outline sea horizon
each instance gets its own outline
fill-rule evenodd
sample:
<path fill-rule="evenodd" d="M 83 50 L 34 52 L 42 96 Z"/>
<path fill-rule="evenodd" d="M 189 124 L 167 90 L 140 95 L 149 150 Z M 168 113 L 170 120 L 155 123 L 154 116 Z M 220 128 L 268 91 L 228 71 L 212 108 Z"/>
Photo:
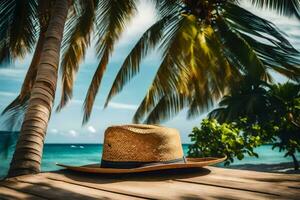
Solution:
<path fill-rule="evenodd" d="M 103 144 L 97 143 L 45 143 L 44 150 L 43 149 L 42 170 L 43 172 L 50 171 L 54 171 L 63 169 L 55 164 L 57 163 L 72 165 L 76 165 L 76 166 L 94 163 L 100 163 L 101 159 L 102 150 Z M 251 157 L 246 154 L 244 160 L 239 160 L 235 159 L 233 163 L 229 166 L 224 166 L 222 163 L 217 165 L 218 167 L 233 168 L 243 168 L 248 165 L 253 165 L 259 168 L 261 164 L 262 165 L 267 165 L 283 163 L 288 163 L 292 162 L 292 158 L 284 157 L 284 152 L 281 152 L 277 149 L 272 150 L 272 145 L 266 144 L 254 149 L 256 150 L 253 150 L 259 154 L 259 158 Z M 0 163 L 0 178 L 2 178 L 6 175 L 13 152 L 11 148 L 6 159 L 2 159 L 3 162 Z M 185 155 L 187 155 L 188 147 L 189 144 L 182 144 L 183 150 Z M 298 159 L 300 159 L 300 155 L 298 152 L 296 155 Z"/>

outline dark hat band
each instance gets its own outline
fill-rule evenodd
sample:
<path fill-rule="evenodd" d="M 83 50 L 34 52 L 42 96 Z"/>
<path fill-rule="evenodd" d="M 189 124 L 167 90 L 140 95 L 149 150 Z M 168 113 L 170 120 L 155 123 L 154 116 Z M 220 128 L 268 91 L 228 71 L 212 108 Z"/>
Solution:
<path fill-rule="evenodd" d="M 101 160 L 101 167 L 104 168 L 109 168 L 124 169 L 128 169 L 142 167 L 157 165 L 165 164 L 180 163 L 186 163 L 186 158 L 184 157 L 181 158 L 172 160 L 156 162 L 139 162 L 129 161 L 125 162 L 119 161 L 113 161 Z"/>

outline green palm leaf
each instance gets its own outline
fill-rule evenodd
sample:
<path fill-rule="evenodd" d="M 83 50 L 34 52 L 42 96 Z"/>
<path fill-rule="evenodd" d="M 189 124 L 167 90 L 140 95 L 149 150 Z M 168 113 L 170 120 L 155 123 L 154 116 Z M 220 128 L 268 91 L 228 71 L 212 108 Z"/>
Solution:
<path fill-rule="evenodd" d="M 3 0 L 0 4 L 0 63 L 7 62 L 19 57 L 23 58 L 26 54 L 31 52 L 34 46 L 36 41 L 37 27 L 37 22 L 35 19 L 37 11 L 37 4 L 36 0 Z"/>
<path fill-rule="evenodd" d="M 280 48 L 276 48 L 272 45 L 262 43 L 245 34 L 241 33 L 240 34 L 254 50 L 258 56 L 267 68 L 285 76 L 290 79 L 297 81 L 299 81 L 300 77 L 300 71 L 299 64 L 300 62 L 298 53 L 293 52 L 292 50 L 288 55 L 286 51 Z"/>
<path fill-rule="evenodd" d="M 257 114 L 267 112 L 266 108 L 267 100 L 268 102 L 267 90 L 271 86 L 263 81 L 257 79 L 253 79 L 249 76 L 245 76 L 239 83 L 232 87 L 229 94 L 224 96 L 219 103 L 219 108 L 214 109 L 213 111 L 209 113 L 209 117 L 214 118 L 221 122 L 231 121 L 238 119 L 242 117 L 248 116 L 249 119 L 255 119 Z"/>
<path fill-rule="evenodd" d="M 185 107 L 189 104 L 186 98 L 186 95 L 174 93 L 173 94 L 169 94 L 162 97 L 151 111 L 144 123 L 151 124 L 157 124 L 169 119 L 178 113 Z"/>
<path fill-rule="evenodd" d="M 161 19 L 154 24 L 147 30 L 136 44 L 127 57 L 121 67 L 114 81 L 107 98 L 105 105 L 105 107 L 107 106 L 109 101 L 118 93 L 122 90 L 126 83 L 132 79 L 140 70 L 140 63 L 143 58 L 147 55 L 149 51 L 155 48 L 159 43 L 162 37 L 162 35 L 169 23 L 172 23 L 171 16 L 166 16 Z"/>
<path fill-rule="evenodd" d="M 60 104 L 57 108 L 57 111 L 61 110 L 67 103 L 72 97 L 74 80 L 76 74 L 79 68 L 79 64 L 83 59 L 85 55 L 86 51 L 90 44 L 90 38 L 93 31 L 95 17 L 96 15 L 96 8 L 98 4 L 98 0 L 81 0 L 78 2 L 77 14 L 73 15 L 71 19 L 67 22 L 66 29 L 65 38 L 63 44 L 63 54 L 61 64 L 62 93 L 61 98 Z"/>
<path fill-rule="evenodd" d="M 224 51 L 229 55 L 227 56 L 235 60 L 235 63 L 238 63 L 239 67 L 239 68 L 243 73 L 252 75 L 253 76 L 261 77 L 262 78 L 267 77 L 266 73 L 267 75 L 266 69 L 262 62 L 255 53 L 253 48 L 238 34 L 238 32 L 233 31 L 223 19 L 219 18 L 217 21 L 217 25 L 219 33 L 219 37 L 222 38 L 224 44 L 227 51 Z"/>
<path fill-rule="evenodd" d="M 169 118 L 177 113 L 178 110 L 172 114 L 172 107 L 177 105 L 171 103 L 167 105 L 168 100 L 174 98 L 174 91 L 178 93 L 180 84 L 187 84 L 189 91 L 185 91 L 186 99 L 189 103 L 184 105 L 189 108 L 188 113 L 188 118 L 196 116 L 211 107 L 215 101 L 219 99 L 230 87 L 239 81 L 239 75 L 244 74 L 253 78 L 271 81 L 272 79 L 268 71 L 268 68 L 290 76 L 297 76 L 299 68 L 297 66 L 300 62 L 294 57 L 299 54 L 276 27 L 271 23 L 233 4 L 227 3 L 223 8 L 221 16 L 216 18 L 214 28 L 216 35 L 213 39 L 206 37 L 206 43 L 189 42 L 185 41 L 185 46 L 177 46 L 181 50 L 168 59 L 172 61 L 173 57 L 180 58 L 184 64 L 176 65 L 168 64 L 170 69 L 161 74 L 161 78 L 156 76 L 154 80 L 162 80 L 173 84 L 161 84 L 157 81 L 150 88 L 146 96 L 139 107 L 133 119 L 134 122 L 140 122 L 148 114 L 146 122 L 153 122 L 164 121 L 163 117 Z M 182 74 L 172 72 L 182 65 L 186 66 L 188 72 L 196 72 L 186 76 L 188 80 L 183 83 L 179 81 Z M 204 29 L 205 25 L 201 25 L 198 29 L 200 33 Z M 271 47 L 273 51 L 263 52 Z M 229 66 L 227 70 L 221 71 L 225 66 Z M 178 81 L 178 85 L 174 85 L 174 79 Z M 228 74 L 226 78 L 219 74 Z M 275 65 L 276 62 L 284 65 Z M 186 50 L 186 46 L 192 46 Z M 219 40 L 219 44 L 215 42 Z M 158 112 L 162 112 L 161 116 Z"/>
<path fill-rule="evenodd" d="M 86 96 L 84 104 L 84 111 L 83 124 L 87 122 L 91 114 L 92 109 L 98 90 L 100 86 L 103 75 L 105 71 L 111 54 L 114 48 L 114 44 L 119 38 L 125 26 L 125 23 L 132 17 L 136 10 L 136 5 L 134 0 L 114 1 L 116 0 L 107 0 L 103 1 L 100 1 L 97 13 L 100 13 L 97 17 L 97 30 L 96 34 L 98 38 L 97 46 L 96 47 L 98 56 L 100 60 L 99 64 L 97 68 L 93 77 Z"/>
<path fill-rule="evenodd" d="M 277 28 L 273 23 L 266 20 L 253 14 L 245 9 L 230 3 L 228 3 L 223 6 L 223 9 L 226 11 L 222 15 L 228 24 L 236 31 L 240 33 L 245 33 L 252 37 L 258 37 L 262 41 L 267 41 L 275 46 L 288 50 L 291 52 L 297 52 L 292 46 L 288 40 L 288 39 L 284 37 L 284 33 Z"/>
<path fill-rule="evenodd" d="M 5 122 L 5 126 L 10 130 L 18 129 L 21 121 L 23 120 L 23 116 L 26 111 L 28 103 L 31 93 L 34 82 L 36 78 L 37 70 L 37 65 L 38 65 L 45 38 L 45 33 L 47 28 L 50 15 L 51 1 L 44 0 L 46 1 L 39 1 L 38 4 L 37 9 L 39 25 L 39 36 L 37 44 L 35 46 L 35 51 L 30 65 L 22 85 L 21 90 L 18 96 L 5 108 L 1 114 L 6 118 Z"/>
<path fill-rule="evenodd" d="M 251 3 L 260 8 L 266 8 L 274 10 L 278 13 L 282 15 L 289 16 L 296 16 L 299 20 L 300 18 L 300 1 L 298 0 L 250 0 L 251 2 Z"/>
<path fill-rule="evenodd" d="M 190 21 L 184 18 L 179 18 L 176 23 L 172 24 L 172 28 L 168 28 L 168 32 L 165 33 L 163 41 L 161 46 L 164 50 L 163 60 L 147 93 L 145 97 L 136 112 L 133 119 L 134 122 L 138 122 L 142 120 L 147 112 L 151 111 L 160 99 L 166 94 L 171 93 L 173 89 L 177 89 L 176 86 L 179 70 L 182 67 L 181 58 L 179 55 L 180 49 L 184 47 L 186 48 L 184 40 L 182 36 L 183 31 L 189 22 Z"/>

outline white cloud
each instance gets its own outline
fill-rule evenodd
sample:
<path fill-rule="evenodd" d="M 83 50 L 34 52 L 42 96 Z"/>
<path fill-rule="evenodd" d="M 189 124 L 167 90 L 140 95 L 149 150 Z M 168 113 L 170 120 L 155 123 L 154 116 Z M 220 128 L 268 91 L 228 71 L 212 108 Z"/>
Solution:
<path fill-rule="evenodd" d="M 50 133 L 57 134 L 58 132 L 58 130 L 56 129 L 52 129 L 51 128 Z"/>
<path fill-rule="evenodd" d="M 96 129 L 92 126 L 88 126 L 88 128 L 87 128 L 90 133 L 95 133 L 96 131 Z"/>
<path fill-rule="evenodd" d="M 139 107 L 136 105 L 130 104 L 120 103 L 114 102 L 110 102 L 108 105 L 109 108 L 119 109 L 128 110 L 135 110 Z"/>
<path fill-rule="evenodd" d="M 75 137 L 79 134 L 74 130 L 69 130 L 69 134 L 73 137 Z"/>

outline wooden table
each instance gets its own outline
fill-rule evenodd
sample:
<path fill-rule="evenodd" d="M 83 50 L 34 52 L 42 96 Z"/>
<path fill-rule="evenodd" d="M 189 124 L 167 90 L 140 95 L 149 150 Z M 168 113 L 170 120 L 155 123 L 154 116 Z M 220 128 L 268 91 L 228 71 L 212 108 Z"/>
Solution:
<path fill-rule="evenodd" d="M 242 170 L 237 170 L 212 167 L 207 167 L 202 169 L 174 170 L 152 172 L 137 174 L 109 175 L 96 175 L 77 173 L 63 170 L 61 171 L 44 173 L 19 177 L 0 182 L 0 199 L 67 199 L 74 200 L 79 199 L 83 200 L 94 199 L 195 199 L 225 199 L 225 200 L 238 199 L 300 199 L 300 175 L 293 175 L 266 173 Z"/>

